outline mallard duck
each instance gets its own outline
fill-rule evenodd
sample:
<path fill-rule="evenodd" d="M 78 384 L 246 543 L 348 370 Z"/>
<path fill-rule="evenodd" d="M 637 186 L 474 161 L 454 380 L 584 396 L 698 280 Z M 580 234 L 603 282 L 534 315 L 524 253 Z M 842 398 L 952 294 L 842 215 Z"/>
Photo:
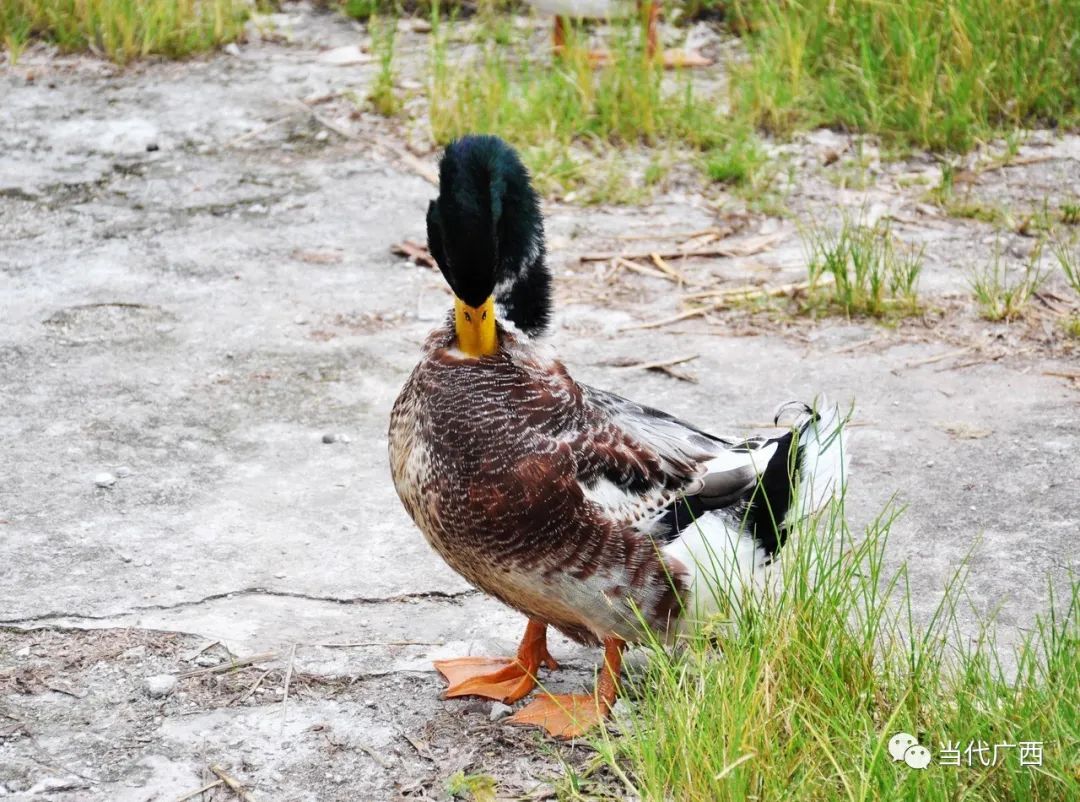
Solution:
<path fill-rule="evenodd" d="M 527 0 L 537 11 L 554 15 L 553 44 L 556 54 L 563 52 L 566 44 L 566 35 L 570 19 L 606 19 L 628 16 L 636 11 L 643 19 L 646 31 L 646 53 L 651 58 L 659 57 L 666 68 L 711 66 L 712 60 L 695 51 L 669 50 L 661 51 L 659 45 L 658 27 L 661 14 L 661 0 L 637 0 L 635 5 L 626 0 Z M 606 51 L 592 51 L 589 55 L 593 62 L 598 64 L 610 61 L 610 54 Z"/>
<path fill-rule="evenodd" d="M 515 658 L 463 657 L 434 664 L 450 683 L 445 696 L 479 695 L 513 704 L 534 690 L 540 668 L 556 669 L 545 635 L 551 626 L 578 643 L 604 646 L 604 663 L 593 695 L 540 695 L 508 721 L 543 726 L 552 736 L 579 736 L 606 715 L 615 699 L 624 648 L 651 633 L 669 640 L 719 605 L 717 588 L 734 596 L 778 554 L 794 521 L 823 505 L 839 486 L 845 465 L 843 428 L 838 410 L 799 408 L 795 427 L 781 436 L 737 441 L 720 438 L 660 411 L 575 381 L 540 338 L 551 319 L 551 291 L 539 202 L 525 168 L 512 148 L 493 136 L 468 136 L 449 145 L 441 160 L 439 193 L 426 212 L 429 248 L 455 296 L 452 312 L 426 339 L 421 358 L 396 400 L 390 420 L 389 449 L 394 485 L 406 509 L 435 551 L 471 584 L 524 614 L 529 622 Z"/>

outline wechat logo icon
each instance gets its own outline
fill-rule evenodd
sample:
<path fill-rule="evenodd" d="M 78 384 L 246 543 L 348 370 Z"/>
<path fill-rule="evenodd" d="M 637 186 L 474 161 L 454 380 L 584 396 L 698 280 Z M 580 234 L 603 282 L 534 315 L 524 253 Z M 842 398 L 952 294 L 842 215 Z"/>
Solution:
<path fill-rule="evenodd" d="M 888 747 L 889 753 L 894 761 L 903 761 L 912 769 L 925 769 L 931 762 L 931 755 L 929 750 L 918 743 L 916 738 L 910 734 L 901 732 L 896 734 L 889 740 Z"/>

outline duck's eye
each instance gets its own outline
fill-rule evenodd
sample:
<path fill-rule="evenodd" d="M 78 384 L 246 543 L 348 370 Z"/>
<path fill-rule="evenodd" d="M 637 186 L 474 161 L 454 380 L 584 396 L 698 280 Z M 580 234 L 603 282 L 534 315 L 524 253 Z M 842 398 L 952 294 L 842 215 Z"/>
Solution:
<path fill-rule="evenodd" d="M 471 322 L 471 316 L 469 312 L 465 312 L 464 315 L 467 322 Z"/>
<path fill-rule="evenodd" d="M 482 314 L 482 320 L 486 320 L 487 316 L 487 313 L 485 309 Z"/>

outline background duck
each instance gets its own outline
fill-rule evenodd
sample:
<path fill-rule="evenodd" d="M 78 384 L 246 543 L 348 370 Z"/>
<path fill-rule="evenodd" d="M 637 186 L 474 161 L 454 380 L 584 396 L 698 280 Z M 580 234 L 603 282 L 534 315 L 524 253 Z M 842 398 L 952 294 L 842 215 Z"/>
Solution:
<path fill-rule="evenodd" d="M 842 422 L 837 408 L 813 410 L 800 404 L 795 428 L 778 437 L 736 441 L 720 438 L 662 412 L 576 382 L 548 348 L 535 339 L 547 329 L 551 305 L 539 201 L 515 152 L 496 137 L 470 136 L 449 145 L 440 164 L 440 192 L 427 213 L 429 247 L 455 295 L 453 312 L 426 340 L 421 359 L 394 404 L 388 437 L 395 489 L 417 526 L 446 562 L 473 585 L 525 614 L 529 621 L 516 658 L 467 657 L 435 663 L 449 683 L 446 696 L 477 695 L 514 703 L 533 690 L 540 667 L 557 668 L 545 642 L 548 625 L 580 643 L 605 646 L 605 661 L 593 695 L 542 695 L 509 719 L 512 723 L 541 725 L 554 736 L 579 735 L 606 715 L 614 701 L 624 645 L 642 640 L 649 631 L 669 639 L 738 594 L 780 552 L 792 523 L 822 506 L 840 488 L 847 460 Z"/>
<path fill-rule="evenodd" d="M 641 18 L 645 27 L 646 52 L 650 59 L 659 56 L 666 68 L 711 66 L 712 60 L 695 51 L 660 49 L 658 31 L 662 8 L 661 0 L 639 0 L 635 4 L 625 0 L 527 0 L 537 11 L 554 15 L 553 44 L 556 53 L 561 53 L 566 44 L 566 35 L 571 19 L 609 19 L 637 13 Z M 592 62 L 598 64 L 611 60 L 608 51 L 597 50 L 588 53 Z"/>

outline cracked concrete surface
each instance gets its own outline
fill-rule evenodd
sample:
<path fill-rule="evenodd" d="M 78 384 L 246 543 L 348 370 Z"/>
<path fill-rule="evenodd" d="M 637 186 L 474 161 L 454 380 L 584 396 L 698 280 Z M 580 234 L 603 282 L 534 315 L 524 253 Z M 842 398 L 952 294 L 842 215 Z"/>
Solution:
<path fill-rule="evenodd" d="M 457 769 L 494 773 L 504 794 L 546 793 L 561 766 L 534 735 L 488 721 L 489 703 L 440 701 L 431 659 L 469 652 L 508 652 L 521 632 L 519 617 L 471 590 L 433 555 L 400 508 L 389 479 L 385 435 L 388 411 L 426 332 L 443 314 L 449 299 L 439 277 L 389 254 L 392 242 L 422 238 L 431 185 L 370 144 L 380 122 L 352 119 L 340 101 L 326 112 L 358 131 L 358 141 L 342 142 L 289 100 L 366 89 L 373 67 L 337 67 L 318 61 L 319 49 L 357 41 L 344 20 L 294 9 L 291 44 L 254 43 L 232 56 L 114 71 L 90 60 L 31 50 L 17 67 L 0 67 L 0 675 L 0 793 L 73 800 L 171 800 L 206 783 L 210 764 L 224 765 L 261 799 L 352 800 L 444 795 L 445 779 Z M 895 495 L 908 508 L 892 531 L 890 562 L 908 561 L 920 616 L 933 611 L 946 578 L 973 546 L 970 591 L 977 614 L 996 609 L 1007 642 L 1045 608 L 1047 578 L 1063 582 L 1076 565 L 1080 515 L 1080 391 L 1046 372 L 1076 370 L 1076 351 L 1035 327 L 982 325 L 958 299 L 967 268 L 990 253 L 995 235 L 986 225 L 929 216 L 899 177 L 936 169 L 926 161 L 882 167 L 878 185 L 863 192 L 835 189 L 816 155 L 839 137 L 822 131 L 777 152 L 799 168 L 787 204 L 800 224 L 834 219 L 837 205 L 892 215 L 898 236 L 928 248 L 923 288 L 944 311 L 927 322 L 890 328 L 836 320 L 813 324 L 737 313 L 650 331 L 619 329 L 677 311 L 669 283 L 626 273 L 613 283 L 576 259 L 581 252 L 624 249 L 627 234 L 670 244 L 680 233 L 714 225 L 738 201 L 678 185 L 642 209 L 547 207 L 560 309 L 553 341 L 576 376 L 728 433 L 757 428 L 778 402 L 819 393 L 858 403 L 850 508 L 854 526 L 864 526 Z M 1080 197 L 1080 138 L 1038 136 L 1029 144 L 1048 160 L 989 176 L 982 191 L 1034 204 Z M 778 233 L 768 253 L 686 266 L 691 279 L 787 281 L 801 270 L 802 250 L 795 225 L 750 214 L 742 234 Z M 276 659 L 235 672 L 190 676 L 166 700 L 148 697 L 143 680 L 269 652 Z M 611 365 L 618 358 L 694 355 L 695 385 Z M 553 686 L 570 688 L 588 681 L 596 655 L 556 639 L 555 654 L 568 660 Z M 563 760 L 586 760 L 583 748 L 558 747 Z M 1031 241 L 1012 236 L 1004 245 L 1022 256 Z M 971 356 L 929 362 L 963 346 Z M 295 680 L 287 705 L 281 701 L 289 669 Z"/>

